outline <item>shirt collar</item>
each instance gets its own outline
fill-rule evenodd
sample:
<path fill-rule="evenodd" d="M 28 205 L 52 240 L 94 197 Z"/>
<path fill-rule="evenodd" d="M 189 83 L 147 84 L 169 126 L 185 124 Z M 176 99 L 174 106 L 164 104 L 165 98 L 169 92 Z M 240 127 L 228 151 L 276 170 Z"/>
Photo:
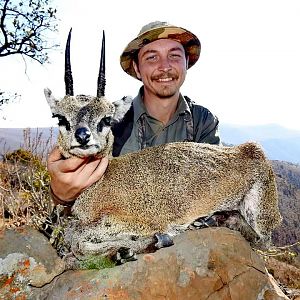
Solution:
<path fill-rule="evenodd" d="M 134 117 L 134 122 L 137 122 L 140 117 L 144 114 L 148 115 L 146 108 L 142 99 L 143 99 L 143 86 L 142 86 L 139 91 L 138 95 L 133 99 Z M 180 94 L 179 96 L 179 100 L 177 109 L 174 115 L 180 115 L 187 114 L 185 113 L 191 114 L 191 111 L 189 106 L 185 98 Z"/>
<path fill-rule="evenodd" d="M 146 108 L 143 102 L 143 85 L 140 89 L 138 94 L 133 100 L 134 118 L 134 122 L 138 122 L 137 121 L 143 114 L 147 114 Z"/>

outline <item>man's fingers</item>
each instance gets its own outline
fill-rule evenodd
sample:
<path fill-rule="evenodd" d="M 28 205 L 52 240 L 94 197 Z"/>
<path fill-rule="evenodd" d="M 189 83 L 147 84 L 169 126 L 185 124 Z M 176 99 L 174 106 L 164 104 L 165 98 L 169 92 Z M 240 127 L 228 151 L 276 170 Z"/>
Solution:
<path fill-rule="evenodd" d="M 81 179 L 86 180 L 88 179 L 91 174 L 92 174 L 99 164 L 101 160 L 101 158 L 92 158 L 92 157 L 84 161 L 84 163 L 79 166 L 76 170 L 76 174 L 80 174 Z"/>
<path fill-rule="evenodd" d="M 56 147 L 50 154 L 48 158 L 48 170 L 51 177 L 51 185 L 53 193 L 59 198 L 63 200 L 72 199 L 76 198 L 82 191 L 91 185 L 102 177 L 107 167 L 108 163 L 108 157 L 102 158 L 89 157 L 83 158 L 73 157 L 66 159 L 62 159 L 61 155 L 58 149 Z"/>
<path fill-rule="evenodd" d="M 61 159 L 63 158 L 58 148 L 56 146 L 51 152 L 48 157 L 48 168 L 50 168 L 50 169 L 54 167 L 60 172 L 65 173 L 71 172 L 76 170 L 82 165 L 87 162 L 88 158 L 70 157 L 72 158 L 65 159 Z"/>
<path fill-rule="evenodd" d="M 59 147 L 56 147 L 49 153 L 48 158 L 48 163 L 51 163 L 59 160 L 63 157 L 62 156 L 58 148 Z"/>
<path fill-rule="evenodd" d="M 77 171 L 80 167 L 84 167 L 88 160 L 88 158 L 71 157 L 67 159 L 62 161 L 58 164 L 58 168 L 60 172 L 65 173 Z"/>

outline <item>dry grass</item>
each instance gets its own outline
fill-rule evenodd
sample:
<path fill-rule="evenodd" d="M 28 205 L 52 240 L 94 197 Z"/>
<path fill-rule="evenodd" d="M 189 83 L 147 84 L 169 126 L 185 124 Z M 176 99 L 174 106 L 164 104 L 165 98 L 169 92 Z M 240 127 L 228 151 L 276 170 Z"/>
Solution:
<path fill-rule="evenodd" d="M 15 227 L 23 225 L 29 225 L 40 229 L 45 220 L 51 213 L 54 208 L 49 196 L 49 187 L 50 177 L 47 171 L 46 164 L 46 160 L 48 152 L 53 146 L 52 133 L 48 139 L 43 139 L 43 134 L 38 128 L 34 132 L 29 129 L 25 129 L 23 133 L 24 141 L 20 149 L 10 152 L 2 153 L 3 160 L 0 163 L 0 228 Z"/>
<path fill-rule="evenodd" d="M 297 257 L 298 255 L 295 249 L 296 246 L 300 246 L 300 241 L 297 242 L 293 244 L 282 246 L 273 246 L 266 250 L 262 250 L 254 249 L 256 252 L 264 258 L 264 260 L 271 258 L 275 258 L 276 260 L 284 262 L 299 267 L 297 261 Z"/>

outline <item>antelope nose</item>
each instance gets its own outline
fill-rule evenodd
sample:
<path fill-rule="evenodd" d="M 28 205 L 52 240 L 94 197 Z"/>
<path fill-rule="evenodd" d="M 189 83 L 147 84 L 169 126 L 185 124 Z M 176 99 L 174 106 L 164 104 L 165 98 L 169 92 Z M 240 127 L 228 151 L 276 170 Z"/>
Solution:
<path fill-rule="evenodd" d="M 79 128 L 78 128 L 75 133 L 75 137 L 78 143 L 82 144 L 80 145 L 85 145 L 89 142 L 91 134 L 89 130 L 87 128 L 83 127 Z"/>

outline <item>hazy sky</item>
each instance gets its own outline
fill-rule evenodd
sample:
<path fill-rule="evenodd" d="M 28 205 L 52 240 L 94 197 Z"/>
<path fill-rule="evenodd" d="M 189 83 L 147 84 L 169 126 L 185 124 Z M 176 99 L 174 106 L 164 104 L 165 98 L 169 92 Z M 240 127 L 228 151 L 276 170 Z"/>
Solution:
<path fill-rule="evenodd" d="M 106 65 L 107 79 L 106 96 L 113 101 L 125 95 L 135 96 L 141 83 L 124 73 L 119 64 L 119 56 L 129 41 L 135 37 L 143 25 L 152 21 L 161 20 L 186 28 L 198 36 L 202 45 L 200 61 L 188 71 L 187 79 L 182 88 L 182 93 L 208 108 L 217 115 L 222 123 L 244 124 L 251 125 L 274 123 L 290 128 L 300 129 L 299 113 L 300 99 L 300 0 L 258 0 L 246 1 L 240 0 L 180 1 L 176 0 L 170 1 L 155 0 L 147 1 L 93 1 L 57 0 L 60 22 L 57 39 L 61 44 L 61 49 L 50 54 L 51 64 L 41 66 L 35 62 L 27 61 L 25 75 L 25 65 L 23 59 L 17 56 L 0 59 L 0 87 L 5 90 L 16 91 L 23 95 L 18 103 L 10 105 L 2 113 L 7 119 L 0 121 L 0 127 L 39 127 L 55 125 L 57 121 L 51 119 L 51 114 L 43 94 L 43 87 L 49 87 L 58 98 L 64 95 L 63 70 L 64 66 L 63 55 L 64 46 L 69 28 L 73 26 L 71 52 L 75 94 L 95 94 L 100 52 L 102 29 L 106 31 Z"/>

